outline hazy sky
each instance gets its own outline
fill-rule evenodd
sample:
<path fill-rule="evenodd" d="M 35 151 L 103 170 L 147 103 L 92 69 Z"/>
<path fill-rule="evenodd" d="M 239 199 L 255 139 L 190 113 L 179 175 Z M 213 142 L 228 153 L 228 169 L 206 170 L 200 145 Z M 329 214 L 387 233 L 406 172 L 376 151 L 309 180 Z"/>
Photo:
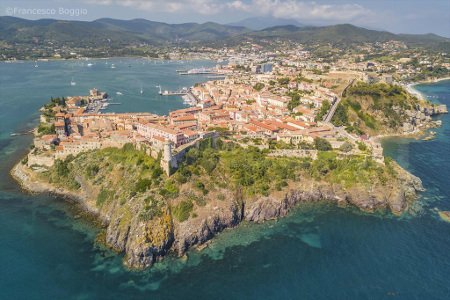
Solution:
<path fill-rule="evenodd" d="M 103 17 L 107 17 L 123 19 L 142 18 L 170 23 L 214 21 L 220 23 L 227 23 L 237 21 L 248 17 L 265 16 L 294 19 L 305 24 L 320 25 L 344 23 L 349 23 L 375 29 L 383 29 L 397 33 L 434 33 L 450 37 L 450 0 L 319 0 L 313 1 L 289 0 L 141 0 L 0 0 L 0 15 L 13 15 L 17 17 L 33 19 L 48 18 L 63 19 L 92 20 Z M 35 9 L 45 9 L 39 12 Z M 29 9 L 25 11 L 20 9 Z"/>

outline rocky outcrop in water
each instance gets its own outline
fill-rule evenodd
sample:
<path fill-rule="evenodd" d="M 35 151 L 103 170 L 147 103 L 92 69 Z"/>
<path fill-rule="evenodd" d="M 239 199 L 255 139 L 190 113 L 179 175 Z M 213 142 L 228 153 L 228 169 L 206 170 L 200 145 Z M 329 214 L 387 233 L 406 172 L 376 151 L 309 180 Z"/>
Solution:
<path fill-rule="evenodd" d="M 254 222 L 258 223 L 286 216 L 293 208 L 301 203 L 323 201 L 335 203 L 342 206 L 349 205 L 355 206 L 365 211 L 388 210 L 395 214 L 399 214 L 407 210 L 416 197 L 416 193 L 423 190 L 421 180 L 396 165 L 397 178 L 383 186 L 345 188 L 338 185 L 306 179 L 291 185 L 284 191 L 277 192 L 265 197 L 256 197 L 249 199 L 244 199 L 236 193 L 226 193 L 225 199 L 217 200 L 210 195 L 206 205 L 196 208 L 196 216 L 181 222 L 173 219 L 168 206 L 160 216 L 147 220 L 141 217 L 142 206 L 133 198 L 127 200 L 126 204 L 115 201 L 98 209 L 94 200 L 90 197 L 93 187 L 90 183 L 78 178 L 81 187 L 79 193 L 69 192 L 38 180 L 33 172 L 24 165 L 18 164 L 12 171 L 12 175 L 20 182 L 25 189 L 34 192 L 48 192 L 73 198 L 81 205 L 102 220 L 106 227 L 105 243 L 118 252 L 125 253 L 124 263 L 131 268 L 143 269 L 150 266 L 172 250 L 181 256 L 192 246 L 204 244 L 224 229 L 234 227 L 243 221 Z"/>

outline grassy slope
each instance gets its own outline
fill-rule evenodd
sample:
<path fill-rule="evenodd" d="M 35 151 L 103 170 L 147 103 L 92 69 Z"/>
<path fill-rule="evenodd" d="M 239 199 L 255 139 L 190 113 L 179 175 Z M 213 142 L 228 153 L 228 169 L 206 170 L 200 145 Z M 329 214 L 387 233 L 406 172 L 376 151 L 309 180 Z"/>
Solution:
<path fill-rule="evenodd" d="M 142 220 L 149 220 L 160 217 L 171 207 L 172 215 L 180 222 L 194 215 L 196 206 L 204 206 L 209 199 L 225 199 L 224 194 L 239 192 L 247 199 L 287 189 L 288 185 L 292 185 L 305 179 L 322 180 L 348 187 L 359 185 L 363 186 L 384 185 L 396 174 L 389 164 L 382 166 L 365 157 L 350 157 L 339 159 L 334 152 L 322 152 L 317 160 L 293 158 L 270 158 L 266 153 L 255 148 L 244 149 L 233 144 L 219 142 L 215 150 L 208 139 L 197 149 L 192 149 L 187 153 L 186 160 L 175 174 L 169 178 L 163 174 L 158 161 L 135 149 L 130 144 L 122 149 L 110 148 L 83 153 L 75 157 L 70 157 L 64 161 L 58 161 L 53 168 L 43 174 L 42 178 L 52 183 L 76 190 L 82 185 L 83 189 L 87 188 L 96 200 L 96 206 L 101 210 L 108 210 L 112 207 L 123 209 L 124 214 L 138 211 Z"/>
<path fill-rule="evenodd" d="M 373 135 L 383 133 L 388 133 L 397 132 L 406 119 L 405 111 L 414 109 L 419 103 L 417 99 L 409 94 L 399 86 L 393 86 L 381 83 L 377 84 L 367 84 L 360 82 L 346 90 L 346 94 L 340 104 L 332 121 L 337 126 L 346 126 L 348 131 L 361 134 L 366 133 Z"/>

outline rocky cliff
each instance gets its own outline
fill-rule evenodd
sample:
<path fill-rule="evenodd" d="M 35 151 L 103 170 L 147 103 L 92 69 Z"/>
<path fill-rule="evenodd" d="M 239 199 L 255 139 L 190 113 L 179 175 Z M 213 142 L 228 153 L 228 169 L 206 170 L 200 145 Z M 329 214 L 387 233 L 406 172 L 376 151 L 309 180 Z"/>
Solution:
<path fill-rule="evenodd" d="M 123 201 L 107 201 L 102 205 L 98 205 L 98 187 L 91 181 L 80 175 L 75 178 L 80 187 L 76 192 L 47 183 L 38 173 L 20 163 L 10 172 L 21 183 L 23 188 L 31 192 L 48 192 L 77 199 L 78 203 L 102 220 L 105 226 L 105 243 L 118 252 L 125 253 L 124 263 L 131 268 L 143 269 L 150 266 L 172 250 L 181 256 L 191 247 L 205 243 L 226 228 L 238 226 L 242 221 L 261 222 L 286 216 L 296 205 L 306 202 L 329 201 L 342 206 L 353 205 L 365 211 L 389 210 L 398 215 L 406 210 L 414 200 L 417 192 L 423 190 L 421 180 L 395 165 L 396 176 L 385 186 L 374 185 L 368 190 L 367 186 L 357 185 L 349 187 L 304 177 L 297 181 L 290 181 L 286 187 L 280 191 L 274 191 L 267 195 L 246 196 L 242 193 L 223 188 L 204 197 L 204 203 L 194 205 L 193 212 L 187 219 L 180 220 L 173 216 L 175 204 L 163 204 L 158 213 L 146 218 L 144 212 L 149 211 L 150 202 L 142 201 L 137 194 Z M 181 192 L 176 201 L 186 201 L 187 196 Z"/>

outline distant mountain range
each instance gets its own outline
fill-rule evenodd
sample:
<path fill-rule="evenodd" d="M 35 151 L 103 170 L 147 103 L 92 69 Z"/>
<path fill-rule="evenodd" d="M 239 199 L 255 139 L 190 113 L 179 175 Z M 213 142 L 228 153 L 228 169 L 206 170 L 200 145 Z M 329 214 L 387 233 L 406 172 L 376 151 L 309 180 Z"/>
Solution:
<path fill-rule="evenodd" d="M 194 43 L 205 45 L 215 44 L 216 45 L 237 43 L 243 41 L 250 41 L 278 39 L 283 39 L 306 43 L 330 43 L 338 45 L 348 45 L 367 42 L 382 42 L 390 40 L 400 40 L 410 45 L 450 49 L 450 39 L 433 34 L 414 35 L 410 34 L 395 34 L 384 31 L 371 30 L 347 24 L 320 27 L 292 25 L 292 24 L 274 26 L 259 30 L 247 28 L 248 27 L 264 26 L 260 18 L 248 19 L 237 23 L 225 25 L 211 22 L 200 24 L 196 23 L 170 24 L 142 19 L 120 20 L 105 18 L 92 21 L 71 21 L 47 19 L 35 20 L 29 20 L 6 16 L 0 18 L 0 42 L 5 42 L 11 44 L 51 44 L 84 47 L 120 47 L 126 45 L 144 43 L 157 46 L 166 45 Z M 281 23 L 291 22 L 291 20 L 276 20 Z M 267 26 L 275 23 L 268 22 Z"/>
<path fill-rule="evenodd" d="M 42 42 L 47 41 L 70 44 L 98 45 L 106 43 L 120 44 L 141 43 L 146 43 L 158 45 L 176 42 L 189 42 L 193 41 L 198 42 L 210 40 L 215 40 L 249 32 L 250 30 L 246 28 L 226 25 L 210 22 L 202 24 L 193 23 L 177 24 L 169 24 L 142 19 L 124 20 L 120 20 L 105 18 L 89 22 L 83 21 L 73 21 L 46 19 L 36 20 L 29 20 L 12 17 L 0 17 L 0 39 L 8 42 L 23 43 L 32 43 L 38 41 Z"/>
<path fill-rule="evenodd" d="M 243 20 L 227 24 L 233 26 L 245 27 L 252 30 L 261 30 L 272 27 L 280 26 L 293 25 L 299 27 L 303 27 L 305 25 L 295 20 L 291 19 L 274 18 L 269 16 L 263 17 L 257 17 L 247 18 Z"/>
<path fill-rule="evenodd" d="M 385 31 L 378 31 L 355 26 L 350 24 L 341 24 L 336 25 L 317 27 L 309 26 L 299 27 L 291 25 L 271 27 L 258 31 L 254 31 L 246 34 L 247 37 L 271 39 L 281 38 L 296 41 L 302 43 L 326 43 L 347 45 L 371 42 L 383 42 L 391 40 L 398 40 L 414 46 L 420 46 L 431 47 L 443 44 L 450 44 L 450 39 L 433 34 L 395 34 Z"/>

